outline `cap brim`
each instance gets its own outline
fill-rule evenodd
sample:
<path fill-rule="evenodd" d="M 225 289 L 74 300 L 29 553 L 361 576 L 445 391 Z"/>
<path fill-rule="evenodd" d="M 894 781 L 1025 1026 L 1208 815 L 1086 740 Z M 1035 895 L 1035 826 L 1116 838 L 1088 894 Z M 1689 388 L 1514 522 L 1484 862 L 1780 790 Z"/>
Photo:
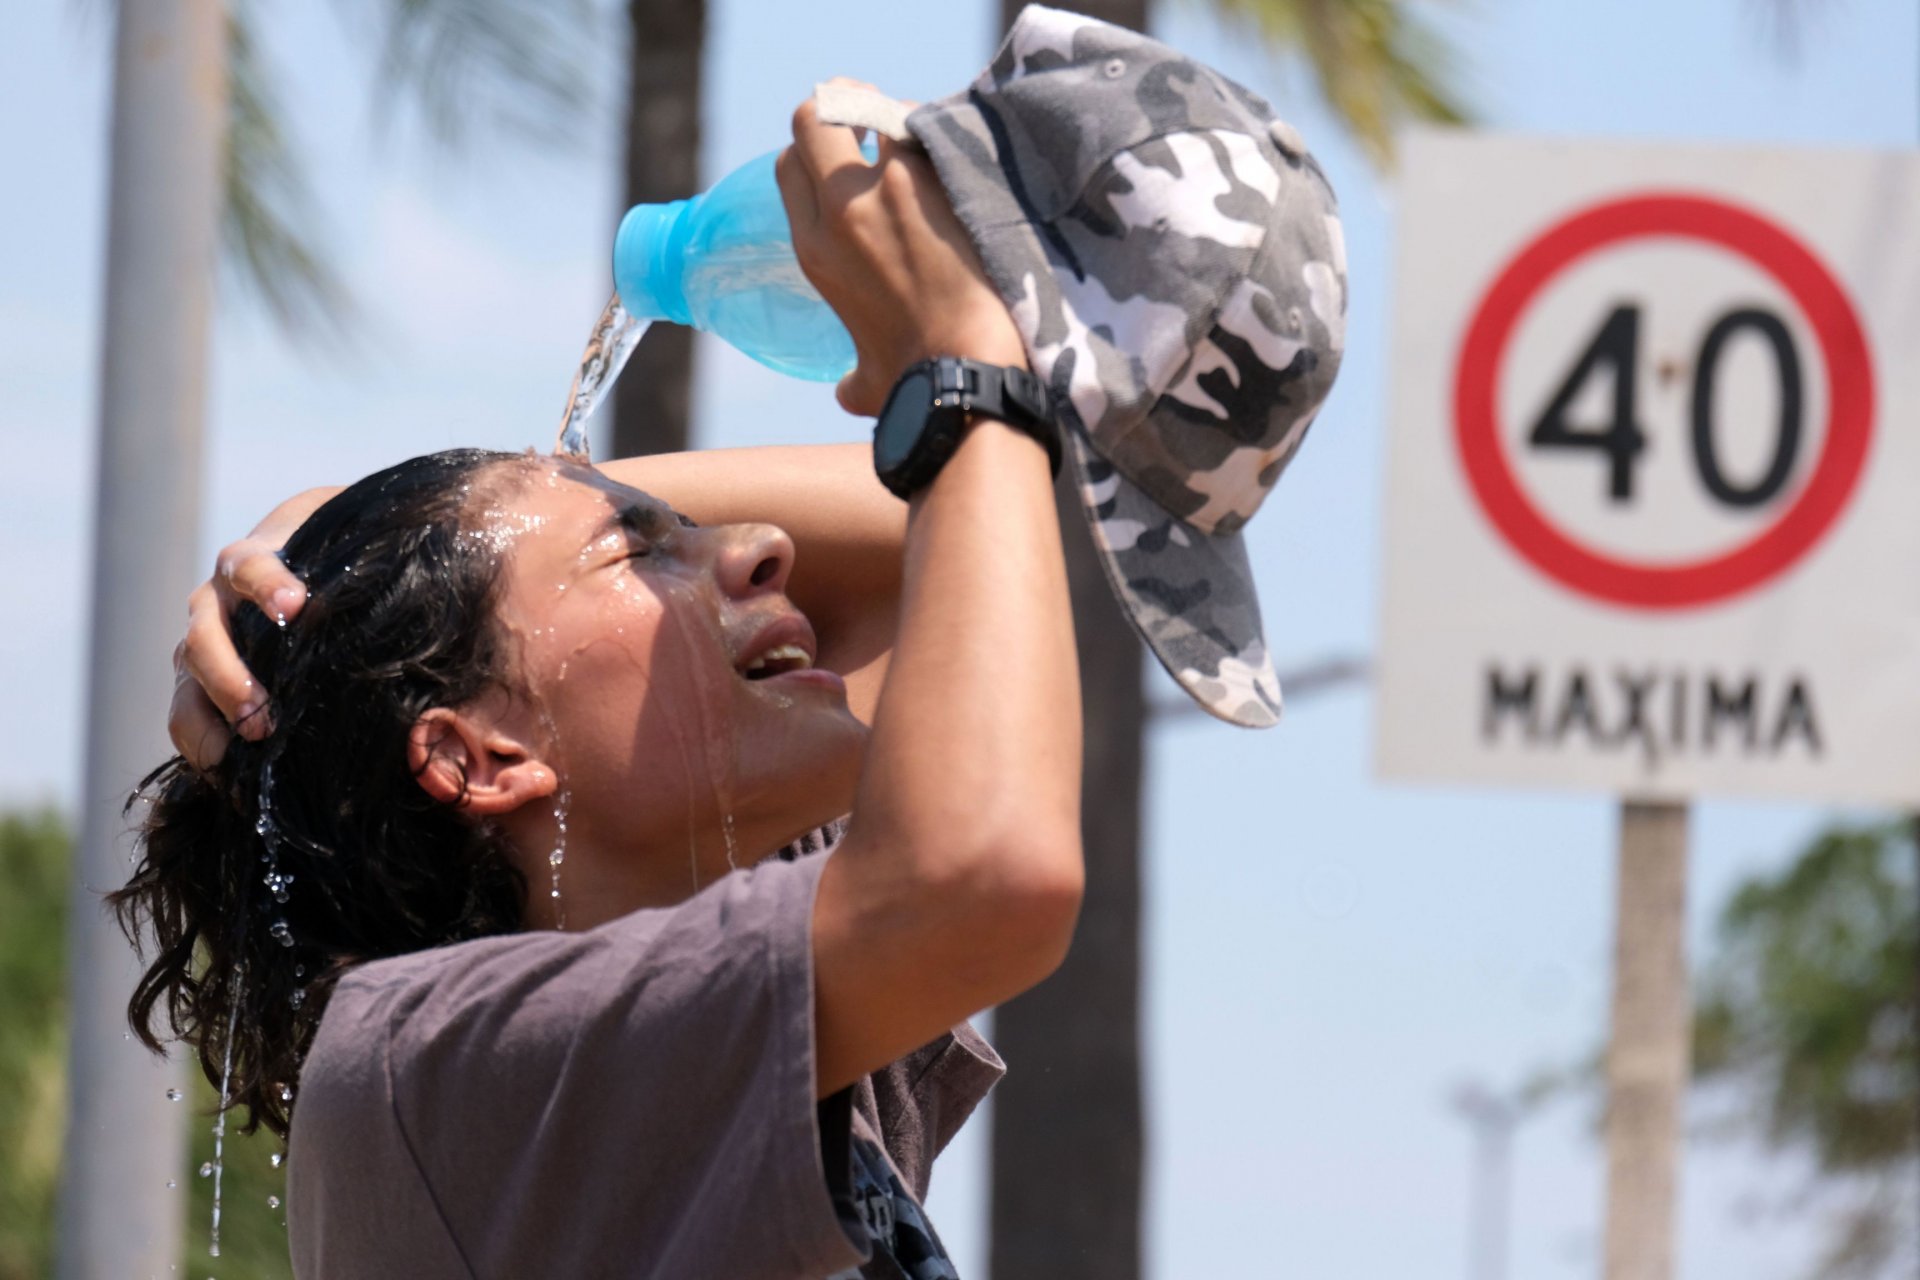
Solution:
<path fill-rule="evenodd" d="M 1219 719 L 1245 727 L 1262 728 L 1277 725 L 1282 709 L 1281 689 L 1269 657 L 1246 549 L 1240 533 L 1212 537 L 1173 517 L 1093 451 L 1076 430 L 1064 430 L 1073 461 L 1077 486 L 1099 560 L 1127 615 L 1162 665 L 1202 708 Z"/>

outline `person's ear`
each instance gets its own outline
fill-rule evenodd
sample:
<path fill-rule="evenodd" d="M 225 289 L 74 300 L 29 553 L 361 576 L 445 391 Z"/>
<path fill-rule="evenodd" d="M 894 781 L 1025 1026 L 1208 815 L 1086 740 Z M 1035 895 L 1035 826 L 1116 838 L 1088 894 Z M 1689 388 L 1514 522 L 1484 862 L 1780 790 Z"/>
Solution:
<path fill-rule="evenodd" d="M 422 789 L 434 799 L 486 817 L 506 814 L 533 800 L 545 798 L 557 791 L 558 779 L 555 769 L 518 737 L 485 720 L 446 708 L 433 708 L 420 716 L 411 728 L 408 744 L 408 765 Z"/>

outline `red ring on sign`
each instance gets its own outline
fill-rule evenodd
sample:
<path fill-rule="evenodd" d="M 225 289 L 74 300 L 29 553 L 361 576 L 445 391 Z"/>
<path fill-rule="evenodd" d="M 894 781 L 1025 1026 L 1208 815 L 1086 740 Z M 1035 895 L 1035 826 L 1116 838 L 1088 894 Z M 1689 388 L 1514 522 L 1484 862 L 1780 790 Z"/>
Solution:
<path fill-rule="evenodd" d="M 1875 391 L 1865 333 L 1842 288 L 1815 256 L 1788 232 L 1746 210 L 1705 196 L 1654 192 L 1591 207 L 1553 226 L 1524 248 L 1491 285 L 1473 315 L 1461 351 L 1454 393 L 1455 441 L 1472 488 L 1483 510 L 1512 547 L 1546 575 L 1581 594 L 1613 604 L 1654 609 L 1700 606 L 1736 596 L 1778 575 L 1809 551 L 1840 515 L 1861 477 L 1871 438 Z M 1626 239 L 1669 235 L 1704 241 L 1741 255 L 1781 284 L 1811 324 L 1825 361 L 1829 417 L 1821 455 L 1802 492 L 1773 524 L 1742 545 L 1705 559 L 1672 565 L 1643 565 L 1600 553 L 1570 538 L 1547 519 L 1522 490 L 1500 444 L 1495 391 L 1515 326 L 1543 286 L 1576 258 Z"/>

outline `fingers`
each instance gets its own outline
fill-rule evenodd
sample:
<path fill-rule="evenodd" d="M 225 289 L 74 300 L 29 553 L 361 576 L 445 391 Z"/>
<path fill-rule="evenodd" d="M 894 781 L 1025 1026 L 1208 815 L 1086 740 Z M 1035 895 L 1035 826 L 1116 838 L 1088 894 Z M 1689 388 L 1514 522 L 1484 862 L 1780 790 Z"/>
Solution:
<path fill-rule="evenodd" d="M 234 723 L 241 735 L 251 741 L 263 739 L 271 729 L 270 718 L 265 712 L 267 698 L 236 651 L 229 628 L 229 614 L 215 594 L 205 585 L 192 596 L 187 634 L 176 654 L 176 668 L 182 681 L 201 690 L 218 712 Z"/>
<path fill-rule="evenodd" d="M 174 747 L 190 766 L 203 773 L 210 771 L 220 762 L 232 737 L 226 722 L 198 684 L 188 675 L 176 683 L 169 712 L 168 729 Z"/>
<path fill-rule="evenodd" d="M 855 370 L 844 376 L 836 386 L 836 399 L 841 408 L 849 414 L 860 417 L 877 417 L 879 406 L 869 407 L 865 380 L 857 365 Z"/>
<path fill-rule="evenodd" d="M 187 634 L 176 655 L 176 669 L 183 681 L 199 691 L 197 696 L 177 690 L 168 728 L 176 744 L 189 759 L 210 754 L 215 762 L 225 747 L 224 724 L 216 734 L 204 721 L 207 716 L 225 717 L 247 741 L 260 741 L 272 731 L 272 721 L 265 694 L 237 652 L 231 632 L 232 611 L 239 601 L 249 601 L 283 625 L 299 613 L 306 600 L 305 586 L 280 559 L 273 544 L 253 537 L 230 544 L 219 555 L 215 577 L 190 595 Z"/>
<path fill-rule="evenodd" d="M 275 547 L 258 539 L 248 538 L 230 545 L 223 550 L 218 560 L 217 581 L 224 583 L 234 597 L 252 602 L 267 615 L 283 625 L 297 615 L 306 598 L 306 587 L 280 558 Z"/>
<path fill-rule="evenodd" d="M 844 376 L 836 386 L 836 400 L 847 413 L 860 417 L 877 417 L 884 407 L 887 396 L 898 375 L 899 370 L 884 370 L 876 360 L 863 355 L 853 371 Z"/>
<path fill-rule="evenodd" d="M 802 236 L 811 233 L 819 221 L 818 203 L 811 176 L 791 146 L 780 152 L 775 161 L 775 175 L 796 241 Z"/>
<path fill-rule="evenodd" d="M 951 205 L 931 161 L 917 147 L 884 137 L 877 139 L 874 164 L 864 160 L 856 130 L 821 123 L 812 100 L 793 113 L 794 144 L 776 161 L 776 171 L 794 234 L 794 251 L 803 273 L 835 311 L 853 339 L 858 365 L 836 390 L 841 407 L 862 417 L 877 413 L 901 368 L 929 354 L 965 355 L 1007 364 L 1025 363 L 1019 333 Z"/>
<path fill-rule="evenodd" d="M 817 192 L 839 202 L 844 202 L 873 183 L 874 171 L 860 151 L 860 141 L 854 130 L 842 125 L 825 124 L 818 119 L 814 101 L 810 98 L 800 104 L 792 118 L 793 150 L 805 168 Z"/>

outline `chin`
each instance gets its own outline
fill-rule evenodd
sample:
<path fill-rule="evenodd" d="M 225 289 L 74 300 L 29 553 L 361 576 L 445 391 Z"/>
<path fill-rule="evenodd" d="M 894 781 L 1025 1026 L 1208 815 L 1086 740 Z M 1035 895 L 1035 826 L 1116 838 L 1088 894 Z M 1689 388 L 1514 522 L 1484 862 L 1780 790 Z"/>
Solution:
<path fill-rule="evenodd" d="M 809 717 L 803 732 L 781 733 L 778 750 L 761 759 L 761 767 L 752 770 L 759 780 L 754 792 L 754 808 L 767 816 L 764 828 L 771 849 L 831 820 L 844 816 L 851 810 L 869 735 L 868 728 L 843 708 L 831 716 Z"/>

